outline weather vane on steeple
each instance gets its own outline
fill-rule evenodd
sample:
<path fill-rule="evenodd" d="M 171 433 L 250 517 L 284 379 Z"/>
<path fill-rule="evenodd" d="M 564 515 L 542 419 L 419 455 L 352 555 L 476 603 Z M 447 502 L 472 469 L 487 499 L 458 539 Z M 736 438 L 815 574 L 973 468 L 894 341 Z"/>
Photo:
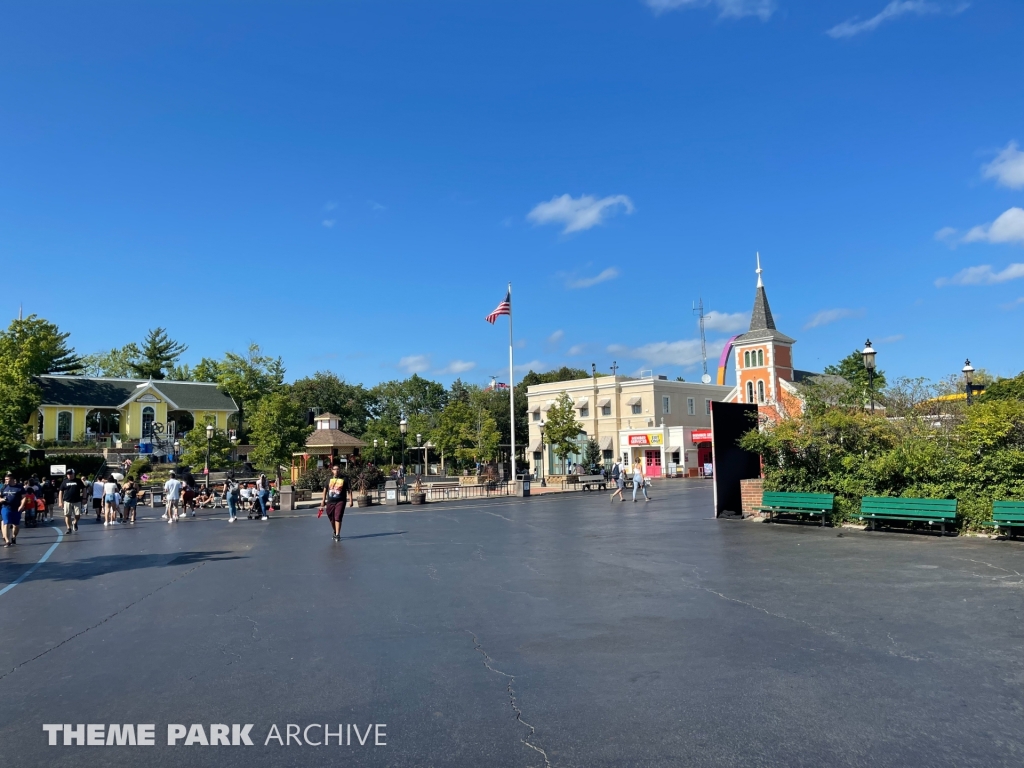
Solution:
<path fill-rule="evenodd" d="M 756 252 L 757 264 L 756 275 L 757 273 L 757 287 L 763 287 L 763 283 L 761 275 L 763 271 L 760 264 L 759 253 L 760 252 Z"/>

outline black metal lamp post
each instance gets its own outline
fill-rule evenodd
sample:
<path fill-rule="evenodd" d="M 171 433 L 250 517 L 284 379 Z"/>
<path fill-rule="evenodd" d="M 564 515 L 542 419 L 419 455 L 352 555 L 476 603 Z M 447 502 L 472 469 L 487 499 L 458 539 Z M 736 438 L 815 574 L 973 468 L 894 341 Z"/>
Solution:
<path fill-rule="evenodd" d="M 180 464 L 180 442 L 175 440 L 172 446 L 174 452 L 175 462 Z"/>
<path fill-rule="evenodd" d="M 209 424 L 206 427 L 207 444 L 206 455 L 206 488 L 209 492 L 210 484 L 210 460 L 211 442 L 214 435 L 214 426 Z"/>
<path fill-rule="evenodd" d="M 375 438 L 373 441 L 374 451 L 374 463 L 379 465 L 378 452 L 378 439 Z"/>
<path fill-rule="evenodd" d="M 868 339 L 862 353 L 864 363 L 868 376 L 868 386 L 870 401 L 870 409 L 873 413 L 875 409 L 874 392 L 874 382 L 876 366 L 876 359 L 875 361 L 876 352 L 871 345 L 870 339 Z"/>
<path fill-rule="evenodd" d="M 404 416 L 400 420 L 399 426 L 401 435 L 401 474 L 405 475 L 405 439 L 408 429 L 408 423 Z"/>
<path fill-rule="evenodd" d="M 973 396 L 975 392 L 983 391 L 984 387 L 973 385 L 973 379 L 975 370 L 971 364 L 969 359 L 966 359 L 965 365 L 962 369 L 966 384 L 966 401 L 969 406 L 973 403 Z"/>
<path fill-rule="evenodd" d="M 545 424 L 542 420 L 538 426 L 540 434 L 541 444 L 541 455 L 540 468 L 541 474 L 540 487 L 546 487 L 546 482 L 544 472 L 544 447 L 545 449 L 544 438 Z"/>
<path fill-rule="evenodd" d="M 417 447 L 418 449 L 422 447 L 422 436 L 420 433 L 416 433 L 416 439 Z M 424 470 L 423 465 L 420 465 L 420 470 L 416 473 L 419 475 L 425 474 Z M 424 450 L 424 457 L 425 455 L 425 448 Z M 425 465 L 425 459 L 424 462 Z"/>

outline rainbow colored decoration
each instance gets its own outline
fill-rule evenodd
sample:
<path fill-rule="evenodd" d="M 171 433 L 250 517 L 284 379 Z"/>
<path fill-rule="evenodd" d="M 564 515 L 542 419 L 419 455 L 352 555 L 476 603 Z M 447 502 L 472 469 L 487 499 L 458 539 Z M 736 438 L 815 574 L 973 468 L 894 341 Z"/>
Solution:
<path fill-rule="evenodd" d="M 723 349 L 719 362 L 717 374 L 717 385 L 725 385 L 727 366 L 733 343 L 740 335 L 735 335 L 727 341 Z"/>

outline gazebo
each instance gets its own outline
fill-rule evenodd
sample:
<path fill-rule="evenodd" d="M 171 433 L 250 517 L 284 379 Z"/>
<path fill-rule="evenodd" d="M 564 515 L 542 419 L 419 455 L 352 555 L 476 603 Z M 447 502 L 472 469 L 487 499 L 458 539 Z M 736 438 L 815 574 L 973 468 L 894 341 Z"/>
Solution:
<path fill-rule="evenodd" d="M 358 457 L 360 450 L 367 446 L 363 441 L 339 429 L 340 419 L 335 415 L 327 413 L 315 417 L 314 421 L 316 428 L 306 440 L 304 451 L 292 454 L 291 480 L 294 485 L 300 477 L 313 463 L 317 466 L 329 466 L 336 460 L 347 461 L 351 458 Z"/>

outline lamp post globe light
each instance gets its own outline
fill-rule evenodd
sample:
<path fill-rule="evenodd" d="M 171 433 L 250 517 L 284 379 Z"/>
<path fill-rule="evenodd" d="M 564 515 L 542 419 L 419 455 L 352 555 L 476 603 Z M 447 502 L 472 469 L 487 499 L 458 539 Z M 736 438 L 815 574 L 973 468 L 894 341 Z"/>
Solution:
<path fill-rule="evenodd" d="M 408 429 L 408 423 L 404 416 L 400 420 L 399 425 L 401 436 L 401 470 L 400 474 L 404 476 L 405 472 L 405 439 Z"/>
<path fill-rule="evenodd" d="M 862 352 L 863 360 L 868 376 L 868 386 L 870 401 L 870 410 L 874 413 L 875 407 L 873 384 L 875 376 L 876 362 L 875 358 L 876 352 L 871 345 L 870 339 L 868 339 Z"/>
<path fill-rule="evenodd" d="M 207 446 L 206 453 L 206 466 L 205 470 L 206 478 L 206 488 L 209 492 L 210 484 L 210 454 L 212 438 L 215 430 L 213 425 L 209 424 L 206 427 Z"/>
<path fill-rule="evenodd" d="M 180 441 L 175 440 L 172 447 L 174 452 L 175 462 L 179 461 L 180 457 Z"/>
<path fill-rule="evenodd" d="M 973 380 L 975 371 L 969 359 L 967 359 L 962 370 L 965 379 L 966 387 L 966 401 L 969 406 L 973 403 L 973 394 L 975 391 L 982 390 L 984 387 L 975 387 L 973 384 Z"/>
<path fill-rule="evenodd" d="M 538 426 L 541 442 L 540 479 L 540 487 L 546 487 L 546 482 L 544 472 L 544 451 L 545 445 L 544 440 L 545 422 L 541 421 Z"/>

